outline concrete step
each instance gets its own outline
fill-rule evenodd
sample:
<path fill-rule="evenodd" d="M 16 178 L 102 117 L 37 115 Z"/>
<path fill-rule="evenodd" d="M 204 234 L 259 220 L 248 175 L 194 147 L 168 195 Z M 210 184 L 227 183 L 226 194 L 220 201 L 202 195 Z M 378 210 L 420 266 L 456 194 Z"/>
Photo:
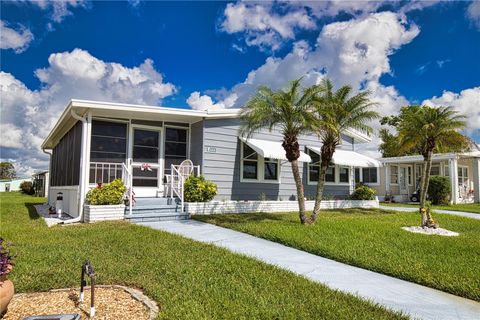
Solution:
<path fill-rule="evenodd" d="M 146 222 L 163 221 L 182 220 L 186 220 L 190 217 L 186 214 L 179 214 L 175 212 L 168 212 L 166 213 L 151 213 L 137 214 L 127 215 L 126 214 L 125 219 L 133 223 Z"/>
<path fill-rule="evenodd" d="M 175 199 L 173 199 L 165 197 L 160 197 L 156 198 L 154 197 L 146 198 L 142 198 L 136 197 L 135 200 L 135 205 L 136 207 L 140 206 L 161 205 L 175 205 L 176 203 Z"/>
<path fill-rule="evenodd" d="M 139 205 L 141 206 L 136 205 L 132 207 L 132 211 L 140 211 L 151 210 L 155 210 L 166 211 L 164 210 L 177 211 L 180 207 L 181 206 L 173 205 Z M 126 207 L 126 210 L 130 209 L 128 208 L 130 207 Z"/>

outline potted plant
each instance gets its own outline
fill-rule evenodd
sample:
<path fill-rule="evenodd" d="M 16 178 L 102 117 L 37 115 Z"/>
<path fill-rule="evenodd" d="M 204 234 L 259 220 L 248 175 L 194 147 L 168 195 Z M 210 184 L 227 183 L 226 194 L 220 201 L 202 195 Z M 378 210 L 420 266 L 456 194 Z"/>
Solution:
<path fill-rule="evenodd" d="M 84 214 L 84 222 L 92 222 L 106 220 L 120 220 L 124 218 L 125 210 L 124 197 L 126 189 L 121 179 L 116 179 L 111 182 L 106 184 L 98 184 L 98 186 L 92 189 L 87 193 L 86 198 L 87 205 L 85 205 Z"/>
<path fill-rule="evenodd" d="M 7 275 L 12 271 L 13 265 L 13 257 L 10 252 L 10 244 L 6 242 L 3 238 L 0 238 L 0 316 L 3 316 L 7 309 L 7 307 L 13 297 L 14 293 L 14 287 L 12 281 L 7 279 Z"/>

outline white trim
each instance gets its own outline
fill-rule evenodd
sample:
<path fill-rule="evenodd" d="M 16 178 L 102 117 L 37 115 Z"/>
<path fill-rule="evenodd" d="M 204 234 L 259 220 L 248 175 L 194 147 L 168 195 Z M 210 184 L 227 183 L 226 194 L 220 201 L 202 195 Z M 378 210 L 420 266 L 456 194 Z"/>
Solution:
<path fill-rule="evenodd" d="M 257 161 L 257 179 L 247 179 L 243 178 L 244 156 L 244 149 L 245 141 L 239 140 L 241 144 L 240 161 L 240 182 L 249 183 L 258 183 L 277 184 L 281 184 L 281 160 L 277 159 L 277 180 L 268 180 L 264 179 L 265 169 L 265 158 L 258 153 L 258 152 L 254 150 L 257 155 L 257 160 L 251 159 L 246 160 L 249 161 Z M 269 162 L 274 162 L 273 160 Z"/>

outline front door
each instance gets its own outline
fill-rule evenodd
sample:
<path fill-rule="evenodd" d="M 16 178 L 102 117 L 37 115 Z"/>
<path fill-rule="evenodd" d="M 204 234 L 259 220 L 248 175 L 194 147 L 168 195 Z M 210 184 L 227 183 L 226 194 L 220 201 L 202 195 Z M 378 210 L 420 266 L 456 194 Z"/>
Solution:
<path fill-rule="evenodd" d="M 163 195 L 163 190 L 161 177 L 163 169 L 161 165 L 161 129 L 139 128 L 134 126 L 133 130 L 132 149 L 132 162 L 133 184 L 133 188 L 136 197 L 157 197 Z"/>
<path fill-rule="evenodd" d="M 399 190 L 401 195 L 404 195 L 408 194 L 407 177 L 407 167 L 400 166 L 402 167 L 399 167 Z"/>

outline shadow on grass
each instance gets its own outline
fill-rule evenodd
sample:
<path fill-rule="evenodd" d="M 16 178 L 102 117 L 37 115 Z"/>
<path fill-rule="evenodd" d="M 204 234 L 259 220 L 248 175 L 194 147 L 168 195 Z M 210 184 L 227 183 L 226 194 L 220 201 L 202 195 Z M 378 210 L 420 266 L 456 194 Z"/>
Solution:
<path fill-rule="evenodd" d="M 224 223 L 241 223 L 256 222 L 269 221 L 267 220 L 274 221 L 282 221 L 286 222 L 290 221 L 286 219 L 283 214 L 275 214 L 271 213 L 257 212 L 259 213 L 235 214 L 220 214 L 200 216 L 195 216 L 195 219 L 200 221 L 207 222 L 211 222 L 216 221 Z"/>
<path fill-rule="evenodd" d="M 38 205 L 40 204 L 38 203 L 25 203 L 25 207 L 27 208 L 29 214 L 29 218 L 32 220 L 35 220 L 40 218 L 39 214 L 37 212 L 36 208 L 33 206 Z"/>

